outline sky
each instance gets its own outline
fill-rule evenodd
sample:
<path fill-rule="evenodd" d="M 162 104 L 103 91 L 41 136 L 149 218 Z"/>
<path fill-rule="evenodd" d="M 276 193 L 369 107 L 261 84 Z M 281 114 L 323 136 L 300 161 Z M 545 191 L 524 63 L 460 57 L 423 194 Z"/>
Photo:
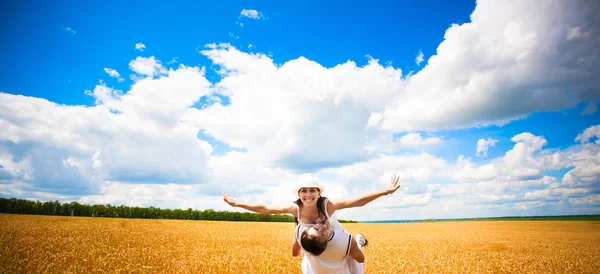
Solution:
<path fill-rule="evenodd" d="M 283 205 L 298 198 L 292 191 L 299 175 L 313 172 L 328 189 L 322 195 L 334 200 L 349 199 L 384 189 L 394 173 L 400 177 L 400 189 L 363 207 L 337 211 L 338 218 L 362 221 L 548 215 L 600 214 L 600 115 L 597 110 L 600 94 L 600 33 L 599 1 L 360 1 L 208 1 L 10 1 L 1 2 L 0 54 L 0 197 L 36 200 L 169 208 L 245 211 L 228 205 L 221 198 L 223 190 L 241 202 Z"/>

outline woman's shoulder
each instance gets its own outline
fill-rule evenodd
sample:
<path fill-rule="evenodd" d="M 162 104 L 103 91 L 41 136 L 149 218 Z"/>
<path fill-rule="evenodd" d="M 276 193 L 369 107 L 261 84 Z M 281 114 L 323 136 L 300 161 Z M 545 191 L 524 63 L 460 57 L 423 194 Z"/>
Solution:
<path fill-rule="evenodd" d="M 293 202 L 290 203 L 286 205 L 286 209 L 288 212 L 289 213 L 293 215 L 297 218 L 298 217 L 297 215 L 300 209 L 300 207 L 297 203 Z"/>
<path fill-rule="evenodd" d="M 331 199 L 326 198 L 325 203 L 326 201 L 326 208 L 329 214 L 332 215 L 336 210 L 337 209 L 335 205 L 335 201 L 329 200 Z"/>

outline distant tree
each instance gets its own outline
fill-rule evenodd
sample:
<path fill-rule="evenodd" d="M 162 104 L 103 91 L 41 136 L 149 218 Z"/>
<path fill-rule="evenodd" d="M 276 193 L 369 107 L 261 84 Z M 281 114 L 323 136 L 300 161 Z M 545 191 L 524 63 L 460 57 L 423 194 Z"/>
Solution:
<path fill-rule="evenodd" d="M 0 213 L 26 214 L 68 216 L 110 217 L 131 218 L 166 219 L 199 220 L 249 221 L 256 222 L 294 222 L 294 217 L 290 215 L 263 215 L 247 212 L 239 212 L 217 211 L 210 209 L 205 210 L 181 209 L 164 209 L 153 207 L 131 207 L 123 205 L 118 206 L 97 204 L 93 205 L 81 204 L 76 202 L 62 203 L 59 200 L 43 202 L 12 198 L 0 198 Z M 349 221 L 339 220 L 343 222 Z"/>

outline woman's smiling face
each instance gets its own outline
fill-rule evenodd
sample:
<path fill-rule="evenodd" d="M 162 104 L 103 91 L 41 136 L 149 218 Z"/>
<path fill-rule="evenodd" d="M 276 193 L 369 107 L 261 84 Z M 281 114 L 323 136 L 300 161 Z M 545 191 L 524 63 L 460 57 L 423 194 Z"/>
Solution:
<path fill-rule="evenodd" d="M 319 189 L 317 188 L 302 188 L 298 191 L 298 195 L 304 205 L 305 204 L 310 205 L 316 203 L 316 202 L 320 196 Z"/>

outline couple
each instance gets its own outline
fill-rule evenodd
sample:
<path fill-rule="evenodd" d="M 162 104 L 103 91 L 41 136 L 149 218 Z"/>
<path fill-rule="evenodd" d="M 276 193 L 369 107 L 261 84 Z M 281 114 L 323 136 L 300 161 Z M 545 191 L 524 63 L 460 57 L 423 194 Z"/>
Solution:
<path fill-rule="evenodd" d="M 330 200 L 322 196 L 326 186 L 321 185 L 313 174 L 303 174 L 298 179 L 298 186 L 292 191 L 299 197 L 295 202 L 282 206 L 270 206 L 262 204 L 255 204 L 239 203 L 224 192 L 223 198 L 229 205 L 246 209 L 261 214 L 292 214 L 296 219 L 296 225 L 294 238 L 292 244 L 292 256 L 302 256 L 302 250 L 306 251 L 302 264 L 302 273 L 362 273 L 364 258 L 361 248 L 367 245 L 367 241 L 362 234 L 357 234 L 356 240 L 347 232 L 343 229 L 335 214 L 337 210 L 362 206 L 382 196 L 394 193 L 400 186 L 398 182 L 399 178 L 395 174 L 391 179 L 385 190 L 367 194 L 357 198 L 345 200 Z"/>

